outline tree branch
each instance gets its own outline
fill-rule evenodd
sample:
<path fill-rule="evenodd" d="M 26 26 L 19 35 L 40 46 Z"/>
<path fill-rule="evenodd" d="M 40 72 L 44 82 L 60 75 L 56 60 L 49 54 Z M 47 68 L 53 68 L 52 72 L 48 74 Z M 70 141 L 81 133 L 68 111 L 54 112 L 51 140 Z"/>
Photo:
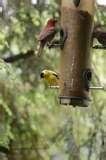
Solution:
<path fill-rule="evenodd" d="M 97 45 L 92 48 L 97 49 L 106 49 L 106 26 L 104 26 L 100 24 L 95 24 L 92 35 L 93 40 L 95 37 L 102 46 L 99 46 Z"/>
<path fill-rule="evenodd" d="M 106 46 L 95 45 L 94 47 L 93 45 L 93 49 L 102 49 L 106 50 Z"/>
<path fill-rule="evenodd" d="M 11 63 L 15 62 L 19 60 L 26 59 L 34 55 L 34 50 L 28 50 L 30 51 L 26 51 L 28 52 L 24 54 L 23 53 L 17 54 L 19 55 L 14 55 L 4 58 L 2 58 L 5 62 L 10 63 Z"/>
<path fill-rule="evenodd" d="M 103 12 L 104 11 L 105 13 L 106 9 L 106 6 L 104 5 L 98 5 L 98 9 L 102 11 Z"/>
<path fill-rule="evenodd" d="M 99 160 L 105 160 L 106 155 L 105 157 L 106 154 L 105 145 L 105 135 L 106 135 L 104 130 L 102 128 L 101 131 L 101 147 Z"/>

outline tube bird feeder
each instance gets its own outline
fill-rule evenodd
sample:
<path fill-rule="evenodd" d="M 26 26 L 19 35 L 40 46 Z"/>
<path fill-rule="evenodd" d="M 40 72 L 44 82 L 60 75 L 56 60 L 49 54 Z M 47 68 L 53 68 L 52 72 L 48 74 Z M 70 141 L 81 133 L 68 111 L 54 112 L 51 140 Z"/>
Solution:
<path fill-rule="evenodd" d="M 60 93 L 59 97 L 60 101 L 60 104 L 66 105 L 81 106 L 85 107 L 88 106 L 90 100 L 89 95 L 89 84 L 91 80 L 90 58 L 91 39 L 93 26 L 93 16 L 94 12 L 95 0 L 62 0 L 61 7 L 61 25 L 64 31 L 66 30 L 67 32 L 67 39 L 65 43 L 64 47 L 61 51 L 60 60 L 60 73 L 61 77 L 64 82 L 65 83 L 60 84 Z"/>

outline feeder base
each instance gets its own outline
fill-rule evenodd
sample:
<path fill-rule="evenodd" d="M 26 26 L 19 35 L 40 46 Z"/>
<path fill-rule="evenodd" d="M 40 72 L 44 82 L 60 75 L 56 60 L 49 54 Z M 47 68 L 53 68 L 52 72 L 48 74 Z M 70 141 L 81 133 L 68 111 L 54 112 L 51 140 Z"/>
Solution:
<path fill-rule="evenodd" d="M 59 96 L 61 106 L 62 105 L 73 105 L 74 107 L 78 106 L 83 107 L 88 107 L 90 99 L 88 98 L 82 97 L 78 97 L 70 96 L 72 97 L 64 96 Z"/>

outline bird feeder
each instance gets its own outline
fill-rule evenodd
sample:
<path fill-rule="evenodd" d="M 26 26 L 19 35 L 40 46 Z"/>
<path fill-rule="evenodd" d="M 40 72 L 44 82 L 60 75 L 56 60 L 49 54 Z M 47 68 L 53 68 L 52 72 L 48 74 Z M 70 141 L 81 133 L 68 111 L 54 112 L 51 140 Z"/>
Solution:
<path fill-rule="evenodd" d="M 95 0 L 62 0 L 61 7 L 61 25 L 63 29 L 63 30 L 67 31 L 67 39 L 65 43 L 64 47 L 61 51 L 60 60 L 60 73 L 61 77 L 64 82 L 65 83 L 60 84 L 60 94 L 59 98 L 60 100 L 60 104 L 66 105 L 81 106 L 85 107 L 88 106 L 90 100 L 89 95 L 89 84 L 91 80 L 90 58 L 91 39 L 93 24 L 93 20 L 94 8 Z"/>

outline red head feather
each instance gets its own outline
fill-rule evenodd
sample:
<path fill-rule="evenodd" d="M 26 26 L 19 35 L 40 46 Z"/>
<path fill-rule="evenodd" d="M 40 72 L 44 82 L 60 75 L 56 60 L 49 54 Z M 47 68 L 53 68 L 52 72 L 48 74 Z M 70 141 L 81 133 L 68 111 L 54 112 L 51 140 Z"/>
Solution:
<path fill-rule="evenodd" d="M 57 20 L 52 18 L 47 21 L 47 26 L 55 26 L 55 25 L 57 22 Z"/>

